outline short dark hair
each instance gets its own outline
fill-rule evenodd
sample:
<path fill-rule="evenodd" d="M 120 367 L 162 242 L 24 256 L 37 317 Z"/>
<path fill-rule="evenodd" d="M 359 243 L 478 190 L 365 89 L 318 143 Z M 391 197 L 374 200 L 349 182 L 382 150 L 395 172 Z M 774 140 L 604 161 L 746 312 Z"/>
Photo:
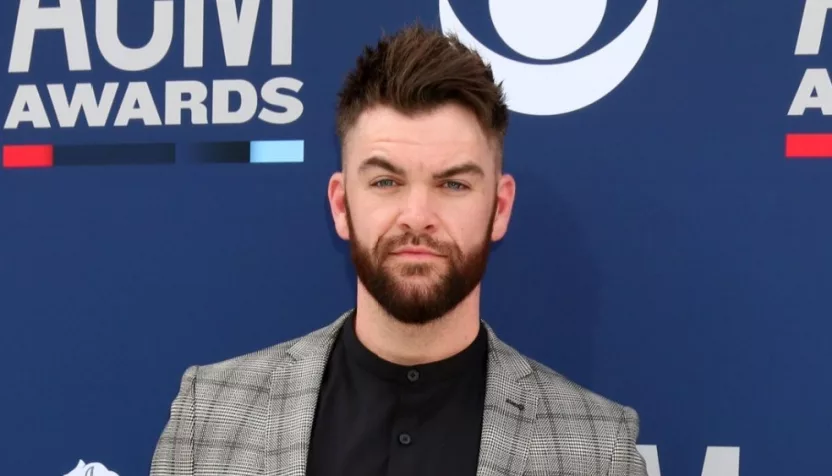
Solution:
<path fill-rule="evenodd" d="M 428 112 L 446 104 L 455 103 L 464 107 L 474 114 L 482 127 L 498 147 L 498 171 L 502 166 L 502 147 L 508 124 L 508 112 L 502 85 L 495 83 L 493 72 L 478 53 L 462 44 L 455 35 L 447 35 L 415 23 L 389 35 L 383 35 L 376 45 L 366 47 L 357 60 L 355 68 L 348 74 L 338 95 L 336 130 L 342 146 L 346 135 L 363 111 L 378 105 L 387 106 L 407 115 Z"/>

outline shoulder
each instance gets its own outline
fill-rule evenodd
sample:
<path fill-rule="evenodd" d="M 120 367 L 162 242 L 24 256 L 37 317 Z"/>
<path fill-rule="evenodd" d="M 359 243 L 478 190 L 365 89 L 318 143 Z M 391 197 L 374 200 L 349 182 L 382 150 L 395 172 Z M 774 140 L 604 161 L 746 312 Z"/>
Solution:
<path fill-rule="evenodd" d="M 299 337 L 281 342 L 265 348 L 255 350 L 251 352 L 220 361 L 192 366 L 194 377 L 203 380 L 220 379 L 235 374 L 270 374 L 275 366 L 290 358 L 289 349 L 304 337 Z"/>
<path fill-rule="evenodd" d="M 187 370 L 199 381 L 222 381 L 234 376 L 252 378 L 259 376 L 270 376 L 275 368 L 299 356 L 309 352 L 317 352 L 328 347 L 348 313 L 344 313 L 339 318 L 323 327 L 314 330 L 302 335 L 280 342 L 268 347 L 255 350 L 251 352 L 224 360 L 206 364 L 193 366 Z"/>
<path fill-rule="evenodd" d="M 634 409 L 595 392 L 575 382 L 542 363 L 527 357 L 524 357 L 532 369 L 531 378 L 539 393 L 543 406 L 554 405 L 571 415 L 590 418 L 599 423 L 610 422 L 617 428 L 624 419 L 633 418 L 638 418 Z"/>
<path fill-rule="evenodd" d="M 190 422 L 189 427 L 194 428 L 226 421 L 237 420 L 240 414 L 249 412 L 253 418 L 266 414 L 273 370 L 291 357 L 287 351 L 301 338 L 296 338 L 275 345 L 221 361 L 211 363 L 189 366 L 183 373 L 180 381 L 178 394 L 173 404 L 171 419 L 187 417 Z"/>
<path fill-rule="evenodd" d="M 189 366 L 182 375 L 179 387 L 179 395 L 188 397 L 196 401 L 209 401 L 213 410 L 221 403 L 233 403 L 239 401 L 259 401 L 261 397 L 265 400 L 271 390 L 273 373 L 278 368 L 292 361 L 300 354 L 325 347 L 337 326 L 340 319 L 334 323 L 294 338 L 224 360 Z"/>
<path fill-rule="evenodd" d="M 273 369 L 291 357 L 288 350 L 303 338 L 297 338 L 229 359 L 203 365 L 192 365 L 185 370 L 178 393 L 171 405 L 169 418 L 158 441 L 151 465 L 151 476 L 171 476 L 180 472 L 181 468 L 191 467 L 197 459 L 205 467 L 217 466 L 227 470 L 232 463 L 229 459 L 229 454 L 235 459 L 234 465 L 238 474 L 251 474 L 263 464 L 256 458 L 251 458 L 251 454 L 262 454 L 261 449 L 266 438 L 266 424 L 268 413 L 270 382 Z M 197 439 L 196 435 L 211 434 L 209 439 Z M 236 450 L 229 453 L 228 447 Z"/>
<path fill-rule="evenodd" d="M 579 384 L 548 366 L 524 354 L 499 338 L 493 330 L 489 327 L 491 349 L 501 368 L 514 378 L 519 378 L 539 399 L 538 409 L 542 418 L 570 418 L 599 423 L 611 422 L 617 425 L 627 418 L 637 418 L 635 411 L 631 408 L 593 391 Z"/>
<path fill-rule="evenodd" d="M 519 381 L 536 399 L 536 413 L 533 419 L 531 438 L 529 442 L 529 466 L 532 472 L 544 472 L 549 468 L 577 468 L 575 474 L 646 475 L 644 461 L 637 449 L 636 442 L 639 435 L 639 415 L 633 408 L 588 389 L 542 363 L 522 354 L 506 344 L 494 339 L 500 365 L 511 375 L 521 377 Z"/>
<path fill-rule="evenodd" d="M 579 474 L 602 474 L 634 476 L 646 476 L 645 462 L 636 447 L 639 434 L 639 416 L 635 409 L 594 392 L 578 384 L 546 366 L 531 359 L 526 359 L 533 370 L 530 376 L 539 393 L 535 435 L 530 444 L 531 452 L 542 456 L 531 460 L 530 465 L 536 468 L 563 465 L 581 469 Z M 553 461 L 553 455 L 558 455 Z"/>

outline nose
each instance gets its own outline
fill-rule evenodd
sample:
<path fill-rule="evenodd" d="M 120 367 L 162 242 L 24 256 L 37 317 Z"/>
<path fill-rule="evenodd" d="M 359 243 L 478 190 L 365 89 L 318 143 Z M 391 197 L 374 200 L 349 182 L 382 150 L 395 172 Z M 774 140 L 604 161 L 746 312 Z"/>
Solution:
<path fill-rule="evenodd" d="M 431 197 L 429 191 L 422 187 L 411 187 L 403 197 L 402 209 L 397 221 L 397 225 L 402 229 L 416 234 L 427 233 L 433 233 L 436 229 L 436 215 L 433 209 L 434 205 Z"/>

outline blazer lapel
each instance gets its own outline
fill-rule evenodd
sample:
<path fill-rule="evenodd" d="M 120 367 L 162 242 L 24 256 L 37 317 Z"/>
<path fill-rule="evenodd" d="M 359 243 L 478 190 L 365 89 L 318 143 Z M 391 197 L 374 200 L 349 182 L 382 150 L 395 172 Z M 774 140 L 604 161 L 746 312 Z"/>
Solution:
<path fill-rule="evenodd" d="M 265 449 L 265 476 L 305 476 L 311 430 L 313 425 L 320 386 L 331 349 L 338 331 L 353 310 L 349 310 L 330 325 L 301 338 L 288 351 L 289 357 L 272 371 Z M 522 474 L 528 457 L 528 445 L 537 412 L 538 395 L 532 386 L 522 380 L 533 372 L 527 361 L 515 350 L 498 339 L 486 323 L 489 337 L 489 351 L 484 414 L 477 476 L 501 476 Z"/>
<path fill-rule="evenodd" d="M 477 476 L 490 476 L 521 475 L 525 469 L 528 456 L 528 446 L 537 412 L 538 394 L 533 386 L 522 380 L 533 372 L 527 361 L 515 350 L 498 339 L 491 328 L 486 324 L 489 336 L 489 352 L 484 415 Z"/>
<path fill-rule="evenodd" d="M 348 311 L 331 324 L 299 339 L 288 351 L 289 357 L 272 371 L 265 448 L 265 476 L 305 476 L 310 437 L 314 419 L 320 386 L 331 349 L 338 331 L 346 318 L 353 311 Z"/>

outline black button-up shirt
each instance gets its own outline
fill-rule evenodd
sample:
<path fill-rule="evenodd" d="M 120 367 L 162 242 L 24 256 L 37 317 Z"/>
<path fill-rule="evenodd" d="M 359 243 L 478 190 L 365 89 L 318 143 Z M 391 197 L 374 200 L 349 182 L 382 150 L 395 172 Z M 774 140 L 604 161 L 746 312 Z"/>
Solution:
<path fill-rule="evenodd" d="M 463 351 L 445 360 L 424 365 L 402 366 L 383 360 L 364 347 L 355 334 L 354 313 L 346 321 L 334 345 L 323 378 L 311 437 L 306 476 L 410 476 L 475 475 L 479 454 L 485 391 L 488 344 L 486 330 L 482 325 L 475 341 Z"/>

